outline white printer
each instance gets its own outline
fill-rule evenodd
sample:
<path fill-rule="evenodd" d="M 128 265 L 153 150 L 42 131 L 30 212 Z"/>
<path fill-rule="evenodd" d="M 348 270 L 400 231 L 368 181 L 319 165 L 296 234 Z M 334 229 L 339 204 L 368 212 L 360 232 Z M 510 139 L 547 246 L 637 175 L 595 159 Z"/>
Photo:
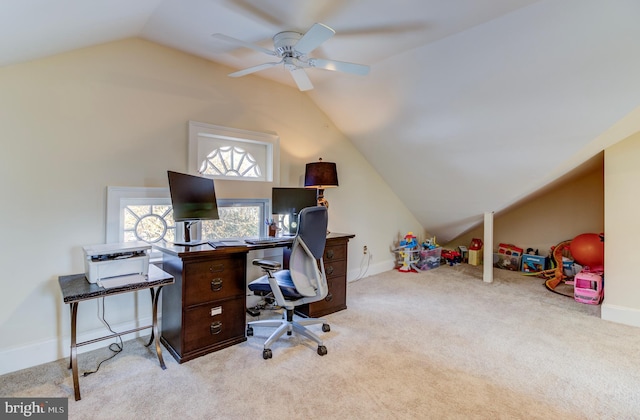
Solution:
<path fill-rule="evenodd" d="M 110 278 L 123 276 L 140 275 L 146 276 L 148 274 L 149 262 L 149 254 L 152 246 L 147 243 L 142 241 L 135 241 L 131 242 L 93 245 L 83 247 L 85 258 L 85 272 L 87 280 L 91 283 L 95 283 Z"/>

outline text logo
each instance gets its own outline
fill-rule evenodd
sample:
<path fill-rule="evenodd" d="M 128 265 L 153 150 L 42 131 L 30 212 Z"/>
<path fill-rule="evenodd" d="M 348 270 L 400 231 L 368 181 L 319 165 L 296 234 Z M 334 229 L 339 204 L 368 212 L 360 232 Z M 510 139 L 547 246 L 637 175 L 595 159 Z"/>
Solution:
<path fill-rule="evenodd" d="M 0 398 L 0 417 L 3 419 L 31 419 L 64 420 L 68 419 L 68 398 Z"/>

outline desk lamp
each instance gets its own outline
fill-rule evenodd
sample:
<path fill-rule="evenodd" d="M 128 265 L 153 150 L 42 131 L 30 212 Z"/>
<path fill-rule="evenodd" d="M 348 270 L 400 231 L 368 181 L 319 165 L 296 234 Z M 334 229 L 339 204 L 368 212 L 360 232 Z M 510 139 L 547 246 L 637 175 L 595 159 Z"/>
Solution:
<path fill-rule="evenodd" d="M 317 199 L 318 205 L 322 206 L 329 207 L 328 201 L 324 197 L 324 188 L 338 187 L 338 180 L 336 168 L 336 164 L 331 162 L 323 162 L 321 157 L 318 162 L 308 163 L 306 164 L 305 177 L 305 188 L 313 188 L 317 189 Z"/>

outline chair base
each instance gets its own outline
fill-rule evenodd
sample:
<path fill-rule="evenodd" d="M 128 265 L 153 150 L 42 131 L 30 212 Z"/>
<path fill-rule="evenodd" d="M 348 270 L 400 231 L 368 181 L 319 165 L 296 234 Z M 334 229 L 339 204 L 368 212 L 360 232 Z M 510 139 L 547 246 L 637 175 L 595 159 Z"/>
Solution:
<path fill-rule="evenodd" d="M 295 321 L 293 319 L 293 309 L 286 309 L 286 313 L 283 315 L 283 319 L 275 319 L 251 321 L 247 325 L 247 336 L 253 336 L 253 327 L 275 327 L 276 329 L 265 342 L 263 348 L 263 358 L 268 359 L 272 357 L 271 345 L 281 337 L 286 332 L 288 336 L 294 332 L 316 342 L 318 345 L 317 353 L 322 356 L 327 354 L 327 350 L 323 343 L 322 339 L 305 327 L 309 325 L 322 324 L 322 329 L 324 333 L 330 331 L 330 327 L 324 319 L 316 318 L 307 318 Z"/>

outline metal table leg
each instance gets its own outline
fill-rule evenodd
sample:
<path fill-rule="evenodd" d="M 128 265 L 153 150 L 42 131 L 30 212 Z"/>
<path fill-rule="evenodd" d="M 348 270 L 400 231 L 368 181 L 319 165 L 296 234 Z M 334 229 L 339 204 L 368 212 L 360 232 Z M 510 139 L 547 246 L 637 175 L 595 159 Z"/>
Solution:
<path fill-rule="evenodd" d="M 154 342 L 154 337 L 156 336 L 155 332 L 156 333 L 154 328 L 152 328 L 151 331 L 151 333 L 149 341 L 145 346 L 148 347 Z M 154 295 L 155 296 L 154 288 L 150 288 L 152 306 L 152 308 L 155 301 Z M 155 324 L 155 320 L 153 323 Z"/>
<path fill-rule="evenodd" d="M 164 371 L 166 368 L 165 362 L 164 362 L 160 345 L 160 335 L 158 329 L 157 315 L 158 303 L 161 290 L 163 286 L 159 286 L 156 293 L 153 297 L 153 319 L 152 336 L 155 336 L 155 341 L 156 351 L 159 361 L 161 367 Z"/>
<path fill-rule="evenodd" d="M 72 370 L 72 374 L 73 378 L 75 399 L 77 401 L 81 399 L 79 381 L 78 374 L 77 353 L 76 330 L 77 312 L 78 306 L 78 302 L 73 302 L 70 304 L 71 318 L 71 338 L 70 361 L 70 367 Z"/>

